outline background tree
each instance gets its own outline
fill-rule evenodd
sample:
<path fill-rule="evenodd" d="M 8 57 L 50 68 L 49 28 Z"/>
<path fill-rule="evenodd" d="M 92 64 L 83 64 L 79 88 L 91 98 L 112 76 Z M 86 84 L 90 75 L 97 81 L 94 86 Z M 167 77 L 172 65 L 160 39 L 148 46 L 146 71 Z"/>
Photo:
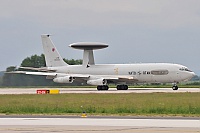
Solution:
<path fill-rule="evenodd" d="M 16 66 L 11 66 L 7 68 L 6 71 L 7 72 L 15 71 L 16 70 Z"/>
<path fill-rule="evenodd" d="M 80 59 L 75 60 L 73 59 L 68 60 L 70 59 L 64 59 L 66 58 L 63 59 L 67 64 L 72 65 L 78 65 L 82 64 L 82 60 Z"/>
<path fill-rule="evenodd" d="M 14 82 L 17 81 L 12 79 L 17 79 L 17 77 L 13 74 L 4 74 L 3 78 L 2 79 L 2 85 L 5 86 L 12 86 L 13 82 Z M 11 66 L 7 68 L 6 71 L 6 72 L 10 72 L 16 70 L 16 66 Z"/>
<path fill-rule="evenodd" d="M 28 57 L 23 60 L 21 64 L 21 66 L 26 67 L 33 67 L 38 68 L 47 66 L 46 65 L 45 58 L 44 54 L 39 55 L 41 56 L 35 55 L 30 56 L 32 57 Z"/>
<path fill-rule="evenodd" d="M 77 83 L 69 84 L 61 84 L 55 83 L 51 80 L 47 80 L 46 77 L 47 76 L 37 76 L 33 75 L 17 74 L 4 74 L 2 82 L 3 82 L 2 85 L 5 86 L 56 86 L 73 85 L 77 85 Z M 34 68 L 46 67 L 45 57 L 44 54 L 39 55 L 41 56 L 37 55 L 33 55 L 30 57 L 25 58 L 22 62 L 20 66 L 23 67 L 36 67 Z M 82 60 L 80 59 L 76 60 L 72 59 L 71 60 L 65 59 L 63 60 L 70 65 L 75 65 L 82 64 Z M 17 70 L 18 69 L 14 66 L 11 66 L 7 68 L 6 72 L 10 72 L 11 71 Z M 21 69 L 20 70 L 25 71 L 29 71 L 31 70 L 27 70 Z M 79 82 L 78 84 L 80 84 Z"/>
<path fill-rule="evenodd" d="M 0 80 L 0 86 L 3 86 L 3 77 L 1 75 Z"/>
<path fill-rule="evenodd" d="M 21 66 L 26 67 L 36 67 L 34 68 L 46 67 L 45 57 L 44 54 L 39 55 L 41 56 L 35 55 L 26 58 L 22 61 Z M 80 59 L 75 60 L 73 59 L 64 59 L 66 58 L 63 59 L 67 64 L 72 65 L 77 65 L 82 64 L 82 60 Z"/>

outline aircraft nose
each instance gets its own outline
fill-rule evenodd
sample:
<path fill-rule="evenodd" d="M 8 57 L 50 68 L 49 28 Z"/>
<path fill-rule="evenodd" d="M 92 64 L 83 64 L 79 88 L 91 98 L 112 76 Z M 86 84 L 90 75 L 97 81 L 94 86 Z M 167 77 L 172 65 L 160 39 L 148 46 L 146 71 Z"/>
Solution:
<path fill-rule="evenodd" d="M 187 72 L 187 75 L 186 73 L 184 77 L 185 81 L 191 80 L 190 79 L 196 75 L 194 72 Z"/>
<path fill-rule="evenodd" d="M 194 72 L 190 72 L 190 74 L 188 75 L 190 79 L 196 75 Z"/>
<path fill-rule="evenodd" d="M 192 77 L 194 77 L 196 74 L 193 72 L 191 72 Z"/>

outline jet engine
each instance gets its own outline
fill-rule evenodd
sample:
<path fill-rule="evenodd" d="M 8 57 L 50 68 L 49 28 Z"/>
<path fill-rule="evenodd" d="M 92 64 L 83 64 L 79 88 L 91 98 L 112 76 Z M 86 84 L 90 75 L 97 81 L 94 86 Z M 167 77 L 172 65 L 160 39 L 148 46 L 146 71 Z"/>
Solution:
<path fill-rule="evenodd" d="M 59 83 L 72 83 L 74 79 L 74 78 L 70 76 L 66 76 L 64 77 L 58 77 L 53 79 L 54 82 Z"/>
<path fill-rule="evenodd" d="M 107 84 L 107 80 L 102 78 L 98 79 L 89 80 L 88 79 L 87 84 L 94 85 L 106 85 Z"/>

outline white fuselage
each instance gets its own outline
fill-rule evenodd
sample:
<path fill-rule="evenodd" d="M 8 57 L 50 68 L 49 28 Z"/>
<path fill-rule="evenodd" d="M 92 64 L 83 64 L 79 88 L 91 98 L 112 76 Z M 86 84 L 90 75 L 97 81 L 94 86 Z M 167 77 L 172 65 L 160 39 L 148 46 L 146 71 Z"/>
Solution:
<path fill-rule="evenodd" d="M 74 74 L 84 74 L 93 75 L 97 77 L 106 76 L 116 75 L 117 76 L 131 76 L 137 79 L 137 80 L 130 81 L 132 80 L 127 81 L 127 83 L 133 82 L 140 83 L 176 83 L 187 80 L 191 79 L 195 74 L 186 67 L 182 65 L 177 64 L 165 63 L 143 63 L 139 64 L 114 64 L 96 65 L 92 65 L 88 67 L 80 65 L 71 65 L 60 67 L 55 67 L 51 68 L 58 71 L 55 72 L 59 73 Z"/>

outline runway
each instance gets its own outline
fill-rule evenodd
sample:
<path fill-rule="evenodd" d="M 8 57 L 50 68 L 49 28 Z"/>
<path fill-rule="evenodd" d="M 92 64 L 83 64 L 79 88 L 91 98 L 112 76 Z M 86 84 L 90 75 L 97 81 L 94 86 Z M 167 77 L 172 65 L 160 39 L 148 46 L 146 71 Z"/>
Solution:
<path fill-rule="evenodd" d="M 172 118 L 174 119 L 168 118 L 141 118 L 143 119 L 137 118 L 123 118 L 116 117 L 106 118 L 102 117 L 96 118 L 82 118 L 74 117 L 76 118 L 66 117 L 63 118 L 59 117 L 43 117 L 45 116 L 39 117 L 40 116 L 34 117 L 14 117 L 6 117 L 0 118 L 0 132 L 9 133 L 20 133 L 24 132 L 35 133 L 35 132 L 40 133 L 54 132 L 85 133 L 100 133 L 105 132 L 103 133 L 118 132 L 123 132 L 150 133 L 166 132 L 177 133 L 191 133 L 200 132 L 200 120 L 196 118 Z"/>
<path fill-rule="evenodd" d="M 139 133 L 160 133 L 164 132 L 179 133 L 200 133 L 200 118 L 168 117 L 132 117 L 128 116 L 124 117 L 111 117 L 107 116 L 102 117 L 98 116 L 89 116 L 86 118 L 82 118 L 79 116 L 42 116 L 19 116 L 15 115 L 15 116 L 0 115 L 0 132 L 7 133 L 44 133 L 55 132 L 62 133 L 66 132 L 71 133 L 109 133 L 113 132 L 120 133 L 128 133 L 132 132 Z M 154 93 L 158 92 L 165 93 L 173 93 L 196 92 L 200 92 L 200 88 L 181 88 L 175 92 L 170 88 L 130 88 L 129 90 L 121 91 L 117 91 L 114 87 L 107 91 L 97 91 L 96 88 L 56 88 L 59 89 L 61 94 L 66 93 Z M 36 94 L 37 89 L 56 89 L 54 88 L 0 88 L 0 94 Z"/>
<path fill-rule="evenodd" d="M 119 91 L 115 89 L 117 88 L 111 88 L 107 91 L 97 91 L 97 89 L 95 88 L 1 88 L 0 90 L 0 94 L 36 94 L 36 91 L 39 89 L 48 89 L 46 90 L 54 89 L 59 89 L 61 94 L 66 93 L 154 93 L 158 92 L 163 93 L 176 93 L 193 92 L 200 92 L 200 88 L 178 88 L 180 89 L 175 91 L 170 88 L 130 88 L 127 90 L 121 90 Z"/>

